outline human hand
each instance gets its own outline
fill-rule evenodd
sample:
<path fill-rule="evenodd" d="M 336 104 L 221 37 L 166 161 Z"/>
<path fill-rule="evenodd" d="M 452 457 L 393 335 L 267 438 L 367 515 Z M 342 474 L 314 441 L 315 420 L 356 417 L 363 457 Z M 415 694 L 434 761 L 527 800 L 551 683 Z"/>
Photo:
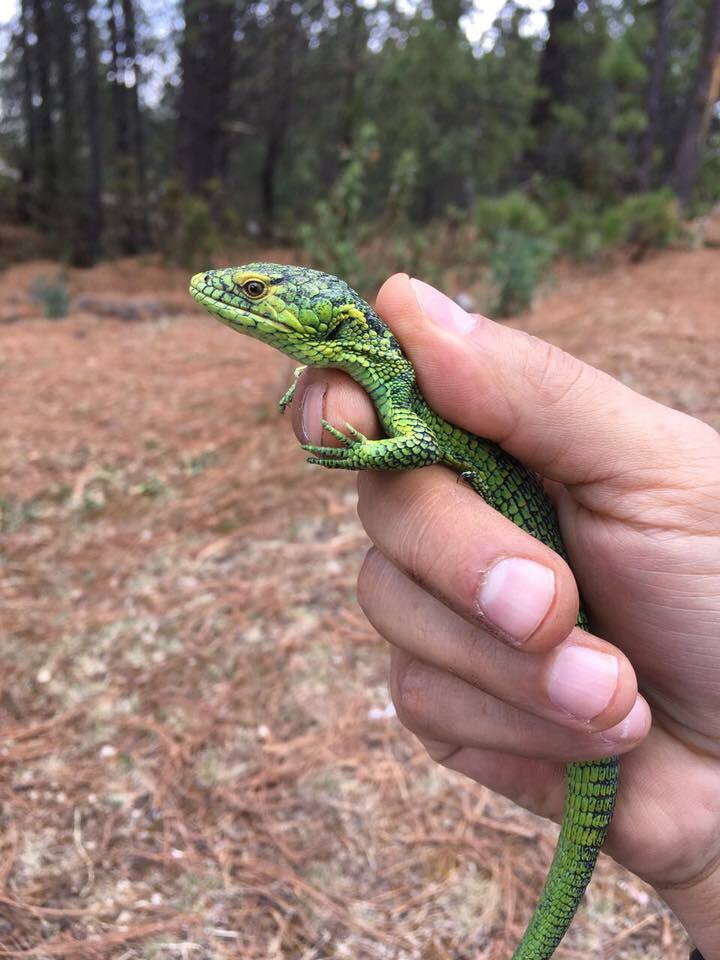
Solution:
<path fill-rule="evenodd" d="M 640 396 L 603 373 L 526 334 L 467 314 L 434 289 L 398 274 L 383 286 L 376 305 L 414 363 L 425 399 L 447 420 L 496 442 L 549 480 L 568 552 L 597 637 L 573 627 L 578 605 L 575 578 L 559 557 L 498 514 L 448 470 L 436 467 L 402 473 L 364 473 L 359 476 L 359 514 L 373 544 L 359 577 L 359 598 L 368 618 L 391 645 L 391 689 L 400 720 L 416 734 L 436 760 L 544 815 L 560 819 L 564 799 L 563 765 L 568 761 L 625 752 L 618 803 L 605 850 L 655 887 L 672 906 L 708 960 L 720 958 L 720 492 L 720 436 L 706 424 Z M 321 443 L 320 416 L 340 426 L 348 421 L 369 436 L 379 431 L 367 394 L 337 371 L 309 370 L 302 378 L 293 412 L 296 429 L 305 441 Z"/>

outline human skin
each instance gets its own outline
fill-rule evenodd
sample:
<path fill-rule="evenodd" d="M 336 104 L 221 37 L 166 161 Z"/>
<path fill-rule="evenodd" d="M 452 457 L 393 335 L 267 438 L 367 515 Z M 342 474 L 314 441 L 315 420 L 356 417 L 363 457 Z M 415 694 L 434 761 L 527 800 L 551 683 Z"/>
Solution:
<path fill-rule="evenodd" d="M 720 960 L 720 436 L 709 425 L 639 395 L 602 372 L 527 334 L 468 314 L 433 288 L 399 273 L 383 284 L 376 306 L 414 364 L 425 399 L 447 420 L 496 442 L 547 479 L 574 572 L 548 548 L 503 518 L 446 468 L 359 474 L 359 516 L 373 544 L 359 573 L 358 596 L 366 615 L 391 647 L 390 687 L 398 716 L 437 761 L 545 816 L 561 819 L 564 793 L 563 768 L 566 761 L 622 753 L 620 793 L 605 851 L 655 887 L 677 915 L 707 960 Z M 346 421 L 371 437 L 380 431 L 365 391 L 339 371 L 310 369 L 302 376 L 293 405 L 293 426 L 303 442 L 334 443 L 321 429 L 320 416 L 342 428 Z M 578 603 L 577 581 L 596 634 L 574 628 Z"/>

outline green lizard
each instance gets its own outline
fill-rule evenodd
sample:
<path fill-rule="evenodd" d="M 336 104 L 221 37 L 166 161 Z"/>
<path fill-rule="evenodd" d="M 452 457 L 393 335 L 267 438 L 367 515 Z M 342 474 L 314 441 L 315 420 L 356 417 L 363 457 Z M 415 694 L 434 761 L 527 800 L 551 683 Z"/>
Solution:
<path fill-rule="evenodd" d="M 386 324 L 343 280 L 311 269 L 267 263 L 253 263 L 241 267 L 198 273 L 192 279 L 189 292 L 198 302 L 229 327 L 263 341 L 305 365 L 340 368 L 365 388 L 373 402 L 387 437 L 370 440 L 348 424 L 344 433 L 323 420 L 323 428 L 342 445 L 338 447 L 302 445 L 309 455 L 308 462 L 341 469 L 409 469 L 441 462 L 460 474 L 484 500 L 523 529 L 566 557 L 556 516 L 537 476 L 492 442 L 473 435 L 445 421 L 425 401 L 417 385 L 414 368 Z M 539 903 L 512 960 L 548 960 L 565 934 L 591 876 L 612 817 L 618 782 L 618 759 L 614 757 L 595 761 L 568 763 L 565 810 L 556 851 Z M 295 387 L 294 382 L 279 403 L 282 412 L 291 401 Z M 581 608 L 576 625 L 586 629 L 589 621 Z"/>

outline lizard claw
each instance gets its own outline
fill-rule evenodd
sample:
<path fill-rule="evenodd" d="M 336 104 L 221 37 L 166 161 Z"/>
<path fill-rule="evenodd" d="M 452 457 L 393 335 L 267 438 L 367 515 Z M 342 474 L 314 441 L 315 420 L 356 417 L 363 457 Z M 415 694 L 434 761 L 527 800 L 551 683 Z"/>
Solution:
<path fill-rule="evenodd" d="M 349 449 L 359 444 L 367 442 L 367 438 L 353 427 L 346 423 L 345 426 L 347 433 L 343 432 L 325 420 L 321 418 L 321 424 L 324 430 L 328 433 L 335 439 L 342 444 L 344 448 Z M 332 447 L 327 449 L 335 451 L 339 448 Z"/>
<path fill-rule="evenodd" d="M 351 452 L 347 449 L 335 447 L 312 445 L 314 444 L 302 444 L 301 449 L 318 457 L 327 458 L 339 459 Z"/>
<path fill-rule="evenodd" d="M 346 422 L 345 426 L 348 433 L 353 440 L 358 443 L 363 443 L 368 442 L 368 438 L 356 429 L 351 425 Z"/>
<path fill-rule="evenodd" d="M 324 430 L 345 447 L 347 447 L 353 442 L 344 433 L 325 420 L 321 418 L 321 424 Z"/>
<path fill-rule="evenodd" d="M 346 434 L 325 420 L 321 420 L 322 427 L 327 433 L 344 446 L 338 447 L 322 446 L 310 444 L 302 444 L 302 449 L 311 454 L 307 462 L 331 467 L 356 466 L 357 448 L 368 441 L 366 437 L 349 424 L 345 423 Z"/>

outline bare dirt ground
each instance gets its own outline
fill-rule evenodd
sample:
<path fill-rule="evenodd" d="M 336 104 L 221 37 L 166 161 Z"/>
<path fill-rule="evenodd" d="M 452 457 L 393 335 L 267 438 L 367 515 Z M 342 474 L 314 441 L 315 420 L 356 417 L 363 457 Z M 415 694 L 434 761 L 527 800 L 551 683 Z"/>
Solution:
<path fill-rule="evenodd" d="M 354 600 L 354 578 L 366 544 L 354 514 L 354 477 L 309 467 L 274 407 L 292 368 L 286 360 L 216 324 L 186 298 L 184 272 L 127 260 L 69 276 L 74 306 L 65 321 L 43 320 L 26 293 L 33 278 L 57 267 L 38 263 L 17 266 L 0 277 L 0 377 L 3 415 L 0 421 L 0 619 L 0 956 L 46 958 L 220 958 L 330 960 L 507 960 L 519 938 L 551 858 L 556 828 L 430 762 L 389 711 L 384 645 L 363 620 Z M 603 367 L 643 392 L 720 425 L 717 361 L 720 336 L 720 249 L 669 253 L 601 273 L 565 269 L 533 313 L 514 321 Z M 682 960 L 689 951 L 684 935 L 651 890 L 604 858 L 557 960 Z"/>

